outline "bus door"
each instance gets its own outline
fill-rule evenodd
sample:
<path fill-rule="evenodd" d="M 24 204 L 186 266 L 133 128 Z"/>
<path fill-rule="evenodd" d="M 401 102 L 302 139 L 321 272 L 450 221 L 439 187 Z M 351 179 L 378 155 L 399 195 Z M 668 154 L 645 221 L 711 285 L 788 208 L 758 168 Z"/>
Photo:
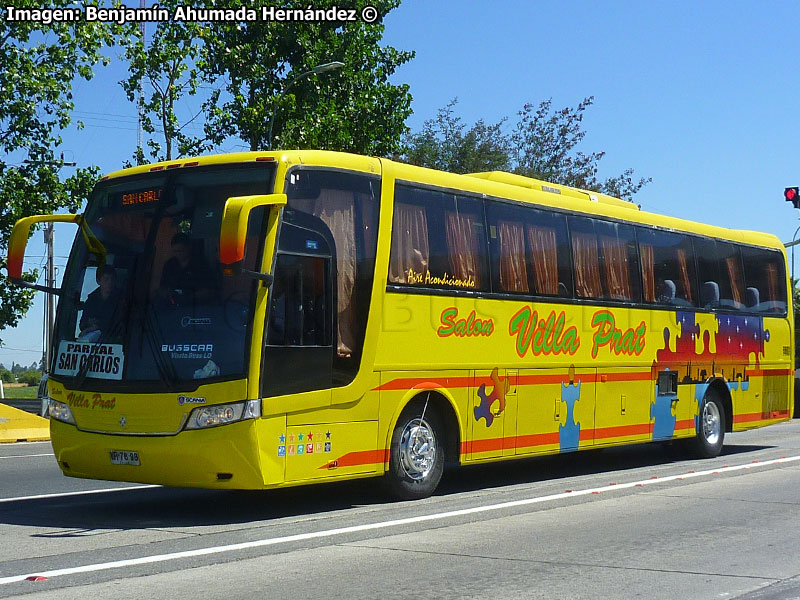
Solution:
<path fill-rule="evenodd" d="M 472 403 L 469 421 L 471 423 L 468 460 L 499 457 L 514 454 L 514 439 L 516 434 L 517 388 L 518 370 L 511 370 L 495 368 L 491 370 L 477 370 L 473 372 L 473 384 L 471 388 Z"/>
<path fill-rule="evenodd" d="M 572 367 L 548 369 L 530 369 L 521 371 L 519 379 L 519 403 L 517 423 L 516 454 L 531 454 L 575 451 L 581 446 L 588 446 L 592 444 L 595 408 L 595 369 L 576 370 Z"/>
<path fill-rule="evenodd" d="M 263 356 L 262 395 L 268 397 L 331 389 L 335 348 L 334 344 L 336 293 L 333 283 L 336 279 L 334 245 L 329 231 L 322 221 L 310 216 L 297 214 L 293 223 L 286 222 L 282 224 L 274 272 L 274 280 L 270 293 L 269 319 Z M 290 411 L 293 407 L 287 404 L 286 409 Z"/>

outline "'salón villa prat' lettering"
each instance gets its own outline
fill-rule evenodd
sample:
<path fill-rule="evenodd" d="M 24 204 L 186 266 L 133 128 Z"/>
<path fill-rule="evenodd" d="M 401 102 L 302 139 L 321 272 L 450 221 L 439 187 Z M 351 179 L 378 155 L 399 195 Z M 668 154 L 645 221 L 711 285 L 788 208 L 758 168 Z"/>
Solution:
<path fill-rule="evenodd" d="M 540 319 L 537 311 L 525 306 L 512 317 L 509 323 L 509 335 L 516 336 L 516 353 L 523 358 L 528 350 L 535 356 L 542 355 L 575 354 L 580 346 L 579 332 L 575 326 L 565 327 L 565 312 L 561 311 L 558 315 L 553 310 L 546 319 Z"/>
<path fill-rule="evenodd" d="M 476 316 L 476 311 L 472 310 L 466 319 L 458 319 L 458 309 L 453 306 L 444 310 L 440 317 L 441 325 L 437 331 L 438 337 L 447 337 L 453 335 L 458 337 L 481 336 L 490 336 L 494 330 L 494 324 L 492 319 L 482 319 Z"/>
<path fill-rule="evenodd" d="M 646 324 L 643 320 L 636 328 L 630 328 L 625 331 L 616 328 L 614 315 L 609 310 L 599 310 L 593 315 L 591 324 L 595 329 L 591 354 L 592 358 L 596 358 L 600 347 L 608 346 L 610 351 L 616 355 L 624 354 L 639 356 L 645 347 Z"/>

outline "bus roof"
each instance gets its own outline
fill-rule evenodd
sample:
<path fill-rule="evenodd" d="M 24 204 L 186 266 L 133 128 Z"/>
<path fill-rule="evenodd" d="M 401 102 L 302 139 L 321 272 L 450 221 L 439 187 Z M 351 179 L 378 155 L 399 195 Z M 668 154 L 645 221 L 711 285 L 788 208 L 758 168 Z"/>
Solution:
<path fill-rule="evenodd" d="M 729 240 L 747 244 L 784 249 L 783 243 L 775 235 L 751 231 L 731 229 L 643 211 L 634 203 L 594 191 L 575 188 L 502 171 L 483 172 L 460 175 L 412 165 L 390 160 L 338 152 L 319 150 L 292 150 L 288 151 L 261 151 L 211 155 L 173 160 L 134 167 L 113 172 L 102 179 L 108 179 L 151 172 L 158 172 L 187 167 L 246 162 L 278 162 L 290 165 L 308 165 L 331 166 L 371 173 L 380 173 L 389 163 L 396 179 L 514 201 L 593 215 Z"/>

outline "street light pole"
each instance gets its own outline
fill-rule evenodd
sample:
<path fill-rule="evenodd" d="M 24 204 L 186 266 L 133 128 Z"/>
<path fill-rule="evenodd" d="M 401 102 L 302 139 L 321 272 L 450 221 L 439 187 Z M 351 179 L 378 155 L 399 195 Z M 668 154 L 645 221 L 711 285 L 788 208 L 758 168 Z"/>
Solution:
<path fill-rule="evenodd" d="M 789 245 L 792 247 L 792 253 L 791 257 L 792 261 L 791 276 L 793 289 L 796 284 L 795 281 L 795 265 L 794 250 L 794 246 L 798 244 L 796 240 L 798 233 L 800 230 L 799 226 L 795 231 L 793 236 L 792 241 Z"/>
<path fill-rule="evenodd" d="M 52 348 L 55 313 L 55 297 L 49 292 L 45 297 L 44 326 L 44 348 L 43 357 L 45 374 L 49 371 L 52 354 Z M 51 221 L 45 227 L 43 231 L 47 254 L 47 266 L 45 278 L 47 288 L 54 288 L 56 283 L 55 279 L 54 256 L 54 225 Z M 50 166 L 54 166 L 58 169 L 64 166 L 77 167 L 77 162 L 65 162 L 63 152 L 62 152 L 59 159 L 54 161 L 39 161 L 23 160 L 28 164 L 40 164 Z"/>
<path fill-rule="evenodd" d="M 339 69 L 344 66 L 344 63 L 335 61 L 319 65 L 308 71 L 302 73 L 290 80 L 288 84 L 284 86 L 273 102 L 274 106 L 270 120 L 268 132 L 267 149 L 272 149 L 272 138 L 275 115 L 280 105 L 280 101 L 282 98 L 294 84 L 304 78 L 313 74 L 319 74 Z"/>

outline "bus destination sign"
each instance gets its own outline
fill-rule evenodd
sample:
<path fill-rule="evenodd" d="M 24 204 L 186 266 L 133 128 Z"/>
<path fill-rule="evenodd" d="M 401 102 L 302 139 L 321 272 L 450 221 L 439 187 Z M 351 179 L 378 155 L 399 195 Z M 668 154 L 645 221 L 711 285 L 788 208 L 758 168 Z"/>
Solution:
<path fill-rule="evenodd" d="M 129 206 L 143 204 L 147 204 L 153 202 L 157 202 L 161 199 L 162 189 L 160 188 L 122 194 L 122 206 Z"/>

